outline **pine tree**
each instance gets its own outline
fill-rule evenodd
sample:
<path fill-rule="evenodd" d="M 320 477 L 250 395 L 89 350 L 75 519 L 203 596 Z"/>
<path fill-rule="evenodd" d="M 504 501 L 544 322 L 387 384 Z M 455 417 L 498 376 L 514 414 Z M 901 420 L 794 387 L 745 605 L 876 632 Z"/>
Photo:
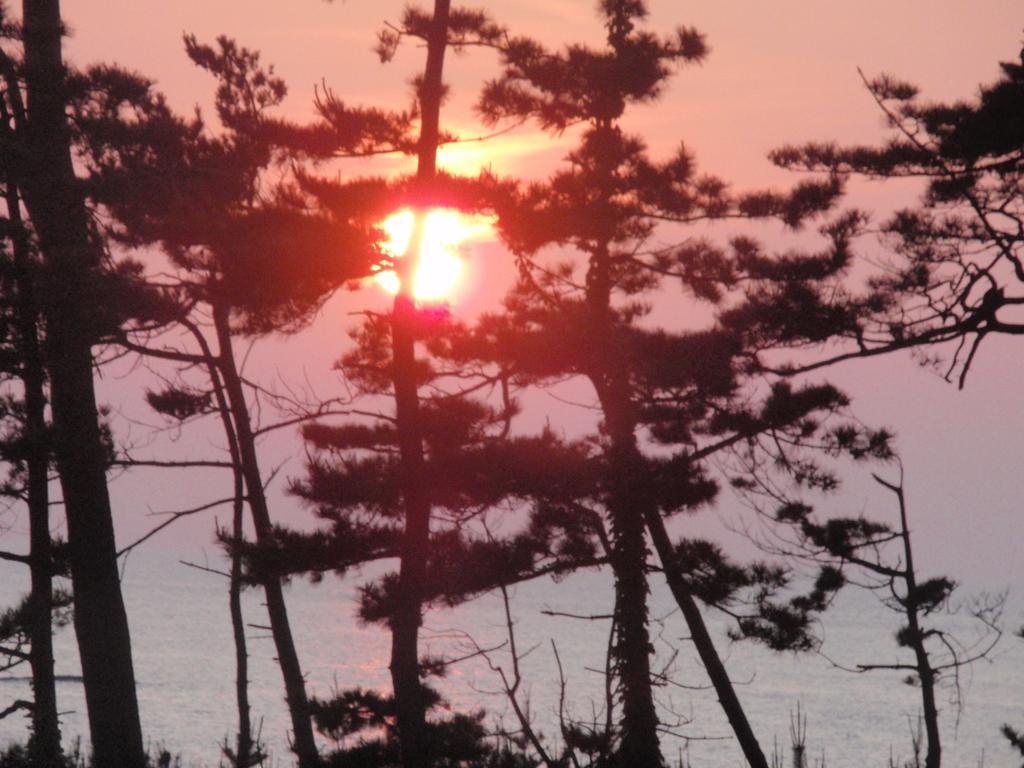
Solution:
<path fill-rule="evenodd" d="M 52 540 L 50 530 L 49 483 L 52 464 L 51 428 L 45 417 L 45 375 L 40 352 L 41 344 L 38 311 L 34 301 L 34 287 L 38 274 L 38 261 L 18 211 L 17 189 L 8 178 L 4 187 L 8 214 L 10 253 L 3 253 L 0 280 L 4 337 L 0 343 L 0 378 L 19 392 L 4 395 L 0 413 L 3 428 L 0 437 L 0 459 L 10 466 L 9 475 L 0 488 L 0 494 L 14 503 L 24 502 L 28 510 L 29 550 L 27 556 L 4 552 L 2 558 L 28 565 L 31 572 L 31 592 L 21 604 L 3 613 L 0 634 L 5 644 L 0 653 L 11 660 L 7 667 L 27 661 L 30 665 L 33 694 L 31 702 L 17 701 L 4 712 L 5 716 L 23 707 L 30 712 L 32 727 L 27 751 L 31 766 L 58 766 L 63 760 L 58 716 L 52 636 L 55 627 L 71 623 L 71 594 L 55 587 L 55 576 L 68 574 L 59 562 L 59 544 Z"/>
<path fill-rule="evenodd" d="M 390 667 L 394 693 L 396 722 L 400 739 L 403 765 L 407 768 L 426 768 L 433 763 L 426 722 L 427 693 L 422 685 L 419 652 L 419 630 L 422 622 L 423 588 L 429 544 L 431 509 L 425 486 L 424 452 L 417 381 L 414 322 L 417 315 L 413 293 L 413 258 L 406 258 L 396 270 L 400 286 L 394 302 L 391 320 L 391 366 L 397 439 L 401 459 L 399 479 L 404 508 L 403 531 L 400 547 L 400 567 L 390 624 L 392 641 Z M 442 73 L 449 32 L 450 0 L 435 0 L 433 15 L 421 28 L 419 35 L 427 44 L 427 58 L 422 78 L 418 84 L 418 105 L 421 119 L 417 151 L 417 183 L 424 190 L 434 181 L 440 128 L 439 123 L 443 88 Z M 408 255 L 418 254 L 423 248 L 424 213 L 418 212 Z"/>
<path fill-rule="evenodd" d="M 245 164 L 232 168 L 226 148 L 205 143 L 201 120 L 183 121 L 172 114 L 164 99 L 146 78 L 112 65 L 99 65 L 69 75 L 69 93 L 75 115 L 74 143 L 81 163 L 89 170 L 85 185 L 91 205 L 116 213 L 105 234 L 110 242 L 131 246 L 148 243 L 170 233 L 190 203 L 176 193 L 190 187 L 193 194 L 201 191 L 196 168 L 202 173 L 224 173 L 219 182 L 228 187 L 227 178 L 244 185 L 244 180 L 226 175 L 229 168 L 241 174 Z M 113 269 L 128 279 L 116 281 L 117 300 L 112 302 L 124 311 L 104 323 L 107 341 L 117 343 L 166 330 L 169 324 L 180 323 L 192 331 L 199 353 L 163 349 L 163 355 L 208 373 L 210 392 L 198 393 L 186 386 L 162 392 L 147 392 L 147 400 L 159 412 L 182 423 L 210 411 L 210 402 L 215 399 L 225 432 L 234 478 L 233 527 L 240 538 L 245 500 L 245 485 L 234 427 L 215 358 L 199 326 L 188 320 L 189 303 L 196 299 L 187 292 L 147 286 L 140 265 L 125 258 Z M 236 647 L 239 730 L 234 748 L 225 745 L 226 756 L 237 766 L 248 766 L 260 757 L 252 734 L 248 698 L 248 662 L 240 596 L 242 583 L 240 556 L 233 557 L 229 604 Z M 126 553 L 163 529 L 163 524 L 120 551 Z M 139 461 L 129 457 L 114 461 L 132 467 Z M 137 351 L 152 352 L 131 341 Z M 246 69 L 237 71 L 244 83 Z"/>
<path fill-rule="evenodd" d="M 400 287 L 386 323 L 386 340 L 379 336 L 374 351 L 386 361 L 386 382 L 395 405 L 393 428 L 400 458 L 397 478 L 402 507 L 399 540 L 400 571 L 390 588 L 387 615 L 392 641 L 390 668 L 394 692 L 394 709 L 403 765 L 409 768 L 433 764 L 438 744 L 431 744 L 426 715 L 431 694 L 421 683 L 422 670 L 418 649 L 430 549 L 431 512 L 419 391 L 420 375 L 415 346 L 423 315 L 413 296 L 413 269 L 423 245 L 424 220 L 431 207 L 459 206 L 450 191 L 464 185 L 437 172 L 437 150 L 444 137 L 440 127 L 440 109 L 445 90 L 442 77 L 447 48 L 492 44 L 502 33 L 482 12 L 451 8 L 449 0 L 436 0 L 431 14 L 414 8 L 407 9 L 401 25 L 380 36 L 380 58 L 389 60 L 404 36 L 420 40 L 426 45 L 427 56 L 422 76 L 415 80 L 415 106 L 408 115 L 349 109 L 330 93 L 320 104 L 322 124 L 306 130 L 278 123 L 278 134 L 289 137 L 297 151 L 320 156 L 367 154 L 382 150 L 404 150 L 416 156 L 417 169 L 414 177 L 396 185 L 378 183 L 337 185 L 311 181 L 306 185 L 334 210 L 353 205 L 352 191 L 369 192 L 375 189 L 395 204 L 387 213 L 406 206 L 413 208 L 415 220 L 408 254 L 393 263 Z M 396 196 L 388 187 L 404 190 Z"/>
<path fill-rule="evenodd" d="M 416 377 L 422 394 L 419 413 L 424 450 L 423 493 L 431 509 L 431 530 L 420 588 L 421 610 L 459 604 L 500 586 L 606 563 L 596 531 L 580 531 L 581 510 L 592 493 L 599 469 L 585 444 L 567 444 L 548 433 L 535 437 L 509 438 L 506 431 L 514 406 L 496 410 L 479 401 L 444 389 L 456 372 L 463 383 L 471 382 L 471 369 L 420 360 Z M 312 424 L 302 430 L 312 455 L 305 477 L 292 483 L 292 492 L 309 504 L 326 527 L 312 534 L 278 528 L 272 547 L 253 545 L 246 549 L 251 573 L 341 575 L 360 565 L 401 556 L 405 511 L 400 482 L 403 470 L 396 418 L 383 415 L 376 424 L 361 420 L 339 425 Z M 333 699 L 313 701 L 320 730 L 345 745 L 335 759 L 355 761 L 371 751 L 388 765 L 397 764 L 399 731 L 390 725 L 378 739 L 358 738 L 395 714 L 394 697 L 357 689 L 339 692 Z M 359 330 L 356 347 L 340 363 L 350 386 L 365 396 L 391 394 L 390 322 L 379 317 Z M 458 758 L 469 742 L 453 742 L 450 733 L 485 733 L 468 725 L 483 714 L 443 719 L 434 714 L 426 722 L 430 759 L 439 765 Z M 390 626 L 399 600 L 398 575 L 389 572 L 361 587 L 360 619 Z M 429 349 L 448 344 L 461 330 L 443 316 L 419 311 L 415 339 Z M 511 505 L 531 507 L 529 519 L 503 534 L 493 521 Z M 442 674 L 447 666 L 442 659 L 417 659 L 422 678 Z M 442 702 L 437 692 L 422 682 L 428 712 L 436 712 Z M 493 747 L 479 743 L 479 755 L 492 755 Z"/>
<path fill-rule="evenodd" d="M 840 189 L 835 180 L 799 185 L 786 195 L 764 191 L 736 196 L 719 179 L 699 175 L 686 148 L 664 164 L 649 161 L 642 141 L 624 132 L 619 121 L 628 105 L 655 100 L 675 65 L 701 59 L 707 51 L 702 36 L 690 28 L 664 39 L 637 28 L 646 13 L 643 3 L 610 1 L 601 4 L 608 36 L 605 50 L 572 46 L 556 54 L 527 39 L 513 39 L 504 47 L 505 73 L 485 91 L 480 111 L 492 121 L 530 117 L 553 132 L 583 124 L 579 146 L 568 157 L 569 168 L 523 190 L 497 207 L 500 234 L 519 259 L 521 278 L 503 319 L 489 320 L 482 329 L 492 360 L 502 360 L 522 380 L 542 381 L 574 374 L 589 379 L 600 405 L 603 478 L 599 498 L 610 525 L 612 567 L 616 578 L 615 663 L 621 686 L 622 718 L 618 758 L 622 765 L 662 765 L 649 662 L 646 533 L 650 535 L 705 666 L 750 765 L 765 766 L 765 760 L 703 622 L 695 597 L 722 607 L 743 587 L 758 587 L 763 617 L 741 621 L 740 628 L 779 647 L 806 644 L 807 613 L 822 606 L 821 600 L 775 605 L 768 598 L 787 581 L 778 570 L 734 567 L 713 545 L 685 540 L 673 545 L 663 518 L 710 502 L 718 489 L 703 466 L 707 457 L 737 446 L 774 452 L 771 442 L 796 447 L 830 439 L 811 416 L 843 408 L 846 399 L 832 387 L 775 385 L 756 409 L 743 403 L 750 392 L 743 359 L 778 337 L 747 332 L 745 322 L 766 313 L 788 323 L 810 322 L 793 302 L 807 286 L 843 273 L 851 219 L 840 219 L 823 229 L 830 242 L 822 254 L 771 258 L 749 238 L 737 238 L 726 251 L 701 240 L 677 247 L 646 249 L 658 222 L 690 223 L 729 217 L 776 217 L 793 226 L 829 205 Z M 677 281 L 691 296 L 721 308 L 721 321 L 711 329 L 676 332 L 649 331 L 640 323 L 647 307 L 637 298 L 668 280 Z M 549 247 L 571 248 L 583 257 L 582 277 L 571 263 L 550 264 L 537 254 Z M 662 446 L 656 453 L 646 453 L 647 444 Z"/>
<path fill-rule="evenodd" d="M 785 168 L 875 179 L 921 179 L 926 187 L 919 205 L 898 211 L 882 224 L 881 243 L 890 260 L 884 273 L 874 276 L 866 293 L 850 288 L 837 294 L 816 296 L 817 305 L 847 318 L 842 334 L 856 344 L 850 351 L 822 358 L 817 367 L 844 358 L 881 354 L 895 349 L 933 345 L 952 347 L 945 370 L 945 378 L 957 378 L 961 388 L 984 339 L 993 334 L 1018 334 L 1021 328 L 1014 308 L 1021 303 L 1024 203 L 1020 190 L 1024 171 L 1024 100 L 1024 56 L 1020 62 L 1002 62 L 1000 79 L 982 87 L 976 100 L 934 104 L 922 100 L 916 87 L 887 75 L 864 81 L 890 126 L 891 136 L 882 145 L 842 147 L 830 142 L 784 147 L 772 153 L 773 161 Z"/>
<path fill-rule="evenodd" d="M 821 577 L 837 585 L 846 581 L 849 570 L 856 570 L 858 578 L 852 581 L 878 593 L 882 603 L 904 621 L 895 634 L 896 645 L 909 651 L 913 658 L 878 661 L 859 661 L 851 671 L 862 672 L 879 670 L 904 674 L 904 681 L 920 689 L 925 748 L 924 768 L 940 768 L 942 755 L 937 690 L 943 678 L 958 680 L 963 667 L 989 657 L 1002 636 L 999 621 L 1005 601 L 1005 593 L 972 599 L 967 610 L 977 626 L 970 644 L 960 641 L 943 625 L 938 612 L 949 605 L 958 584 L 946 575 L 923 578 L 916 567 L 906 496 L 902 480 L 891 482 L 875 474 L 875 481 L 893 494 L 897 503 L 898 526 L 863 516 L 819 518 L 809 504 L 796 499 L 779 499 L 773 516 L 794 535 L 786 541 L 796 555 L 824 564 Z M 960 699 L 959 682 L 955 683 L 957 707 Z"/>
<path fill-rule="evenodd" d="M 74 618 L 81 659 L 95 765 L 99 768 L 141 768 L 145 761 L 135 688 L 129 631 L 120 586 L 106 474 L 107 459 L 98 418 L 92 370 L 92 345 L 98 341 L 92 311 L 103 304 L 94 291 L 102 253 L 93 233 L 73 169 L 66 107 L 65 70 L 61 54 L 62 19 L 58 0 L 25 0 L 23 7 L 26 105 L 25 158 L 18 170 L 18 181 L 44 261 L 45 277 L 40 299 L 47 330 L 45 355 L 49 371 L 57 463 L 65 501 L 75 611 Z"/>
<path fill-rule="evenodd" d="M 132 247 L 158 242 L 181 276 L 181 285 L 150 289 L 164 305 L 162 313 L 136 316 L 134 324 L 118 332 L 118 343 L 143 354 L 196 367 L 209 375 L 202 386 L 150 394 L 151 404 L 180 418 L 220 412 L 234 466 L 241 476 L 258 541 L 266 542 L 274 530 L 262 478 L 246 388 L 234 350 L 237 337 L 293 332 L 305 326 L 329 295 L 348 280 L 365 275 L 376 256 L 371 230 L 346 219 L 309 213 L 301 191 L 287 182 L 267 186 L 264 172 L 283 157 L 264 131 L 265 113 L 285 96 L 285 84 L 260 64 L 258 54 L 222 37 L 211 47 L 186 36 L 186 50 L 194 62 L 218 77 L 217 112 L 225 133 L 213 138 L 198 119 L 186 120 L 172 114 L 152 84 L 110 66 L 88 70 L 79 82 L 79 145 L 90 174 L 88 187 L 93 201 L 113 215 L 110 237 Z M 305 687 L 279 578 L 261 580 L 292 721 L 294 749 L 303 767 L 319 763 Z M 170 349 L 142 341 L 170 326 L 184 328 L 193 344 Z M 242 694 L 244 670 L 239 670 L 240 743 L 233 760 L 252 747 Z M 237 595 L 232 592 L 233 615 L 237 626 Z M 246 655 L 241 647 L 236 651 L 240 664 Z"/>
<path fill-rule="evenodd" d="M 755 588 L 766 618 L 745 618 L 740 628 L 779 647 L 806 645 L 808 615 L 823 599 L 780 606 L 770 600 L 787 579 L 778 569 L 734 567 L 715 547 L 698 541 L 671 545 L 660 515 L 700 507 L 718 490 L 700 464 L 715 453 L 749 441 L 755 454 L 778 440 L 795 451 L 818 438 L 823 446 L 835 440 L 810 417 L 845 407 L 845 398 L 831 387 L 776 386 L 755 408 L 746 403 L 744 358 L 770 339 L 736 329 L 747 315 L 770 312 L 796 325 L 803 319 L 794 301 L 809 284 L 834 276 L 846 266 L 847 219 L 826 228 L 829 245 L 822 254 L 771 259 L 749 240 L 736 240 L 728 252 L 700 243 L 634 259 L 629 246 L 650 234 L 658 217 L 684 222 L 730 216 L 775 216 L 793 225 L 827 205 L 839 190 L 835 182 L 801 184 L 788 195 L 765 192 L 731 196 L 717 179 L 696 176 L 686 151 L 664 165 L 647 161 L 641 142 L 624 135 L 615 122 L 626 102 L 651 99 L 674 60 L 696 58 L 704 50 L 699 36 L 689 30 L 666 42 L 645 33 L 630 34 L 643 7 L 608 4 L 611 52 L 574 48 L 553 55 L 527 40 L 491 38 L 507 59 L 509 73 L 485 94 L 484 113 L 493 118 L 535 116 L 549 128 L 591 121 L 571 171 L 518 192 L 510 184 L 471 184 L 439 175 L 426 191 L 413 180 L 336 184 L 308 177 L 302 183 L 330 209 L 345 210 L 357 202 L 382 217 L 413 195 L 418 205 L 488 206 L 499 212 L 499 227 L 523 265 L 524 278 L 505 317 L 490 318 L 472 332 L 445 326 L 429 313 L 416 312 L 415 335 L 435 356 L 410 368 L 419 388 L 443 386 L 446 374 L 464 378 L 478 361 L 498 368 L 482 375 L 486 384 L 530 383 L 573 374 L 592 378 L 614 423 L 596 443 L 566 445 L 549 436 L 501 442 L 487 427 L 508 416 L 440 394 L 420 405 L 423 472 L 414 490 L 447 520 L 512 499 L 528 504 L 531 514 L 522 534 L 479 542 L 437 531 L 422 541 L 418 611 L 435 601 L 458 601 L 501 584 L 611 560 L 617 576 L 618 673 L 623 684 L 623 723 L 613 738 L 622 764 L 659 764 L 660 757 L 651 683 L 647 634 L 645 528 L 651 528 L 665 567 L 721 697 L 753 764 L 761 754 L 694 601 L 726 607 L 740 588 Z M 305 433 L 318 452 L 305 480 L 294 487 L 331 527 L 310 537 L 279 530 L 276 547 L 251 551 L 253 569 L 344 573 L 351 565 L 400 554 L 405 521 L 399 414 L 379 426 L 311 427 Z M 646 331 L 637 324 L 642 308 L 618 305 L 618 295 L 636 296 L 669 276 L 712 304 L 748 285 L 757 286 L 717 328 L 674 335 Z M 403 116 L 351 110 L 331 94 L 319 104 L 324 121 L 310 130 L 277 123 L 272 129 L 319 156 L 344 156 L 355 127 L 388 125 L 384 147 L 407 151 L 419 144 L 405 137 Z M 357 338 L 357 351 L 341 363 L 349 381 L 364 393 L 389 395 L 396 390 L 394 316 L 371 316 Z M 573 286 L 570 270 L 544 269 L 530 260 L 534 251 L 549 243 L 570 243 L 592 259 L 586 285 Z M 390 622 L 401 594 L 394 574 L 364 588 L 362 616 Z M 637 434 L 641 427 L 664 445 L 683 445 L 672 460 L 643 455 Z M 562 469 L 563 487 L 536 471 L 538 466 Z M 413 16 L 414 26 L 428 37 L 429 19 Z"/>
<path fill-rule="evenodd" d="M 29 607 L 33 688 L 31 758 L 35 765 L 50 765 L 58 762 L 62 755 L 57 707 L 52 644 L 52 615 L 55 608 L 53 580 L 54 568 L 50 530 L 49 493 L 49 474 L 52 461 L 49 426 L 46 420 L 46 374 L 43 360 L 39 303 L 36 296 L 39 273 L 38 256 L 22 214 L 22 204 L 16 171 L 10 159 L 25 139 L 26 119 L 18 59 L 0 50 L 0 74 L 5 84 L 5 97 L 0 103 L 0 134 L 7 149 L 7 161 L 0 172 L 4 189 L 10 257 L 6 265 L 3 293 L 10 305 L 7 325 L 13 334 L 9 363 L 22 384 L 23 398 L 20 428 L 8 457 L 24 487 L 23 496 L 29 509 L 31 588 Z M 11 37 L 10 44 L 18 44 L 17 31 L 3 18 L 0 22 Z"/>

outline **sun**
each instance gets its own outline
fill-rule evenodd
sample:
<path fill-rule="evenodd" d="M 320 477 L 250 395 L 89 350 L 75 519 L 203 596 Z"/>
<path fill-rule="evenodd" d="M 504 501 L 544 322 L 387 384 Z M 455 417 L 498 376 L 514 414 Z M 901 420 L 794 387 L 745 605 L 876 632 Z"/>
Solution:
<path fill-rule="evenodd" d="M 413 296 L 418 302 L 433 303 L 449 300 L 454 292 L 465 267 L 458 249 L 461 244 L 489 228 L 489 222 L 475 220 L 476 217 L 468 217 L 453 209 L 435 209 L 427 213 L 423 223 L 423 238 L 421 250 L 413 274 Z M 403 210 L 388 217 L 381 225 L 388 239 L 382 244 L 384 252 L 394 258 L 404 258 L 410 250 L 416 215 L 410 210 Z M 399 276 L 392 270 L 380 269 L 374 276 L 375 281 L 388 293 L 397 294 L 400 287 Z"/>

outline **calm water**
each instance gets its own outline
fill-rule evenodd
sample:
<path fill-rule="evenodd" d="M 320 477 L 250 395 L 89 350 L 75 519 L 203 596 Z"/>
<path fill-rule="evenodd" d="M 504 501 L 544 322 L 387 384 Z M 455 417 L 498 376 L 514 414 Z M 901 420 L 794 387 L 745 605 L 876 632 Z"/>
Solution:
<path fill-rule="evenodd" d="M 181 754 L 188 765 L 217 766 L 220 744 L 233 733 L 233 654 L 223 578 L 180 565 L 176 554 L 157 548 L 132 555 L 123 580 L 133 635 L 140 702 L 148 742 Z M 821 656 L 778 655 L 744 644 L 721 644 L 753 724 L 768 749 L 774 736 L 787 747 L 790 715 L 799 702 L 808 719 L 808 750 L 813 759 L 823 752 L 830 767 L 886 766 L 890 752 L 903 757 L 910 752 L 908 722 L 918 711 L 916 691 L 888 672 L 855 675 L 834 668 Z M 608 624 L 544 616 L 541 609 L 598 614 L 609 611 L 609 583 L 603 575 L 590 572 L 555 585 L 547 580 L 516 589 L 511 600 L 520 650 L 535 648 L 522 663 L 525 696 L 542 731 L 554 733 L 559 678 L 550 640 L 555 640 L 567 677 L 567 699 L 574 714 L 586 717 L 602 699 L 602 669 Z M 378 630 L 355 623 L 351 585 L 327 577 L 320 586 L 298 581 L 288 590 L 289 606 L 311 693 L 328 696 L 333 688 L 355 685 L 387 687 L 387 638 Z M 990 663 L 977 663 L 963 678 L 965 704 L 957 727 L 954 707 L 944 693 L 945 766 L 977 767 L 1019 765 L 997 731 L 1003 721 L 1024 727 L 1024 642 L 1008 636 Z M 679 648 L 670 676 L 677 684 L 658 689 L 664 720 L 676 719 L 681 736 L 666 743 L 670 757 L 686 749 L 694 766 L 742 766 L 742 761 L 697 664 L 667 590 L 655 589 L 653 598 L 659 659 L 665 664 Z M 869 595 L 853 592 L 837 606 L 824 625 L 827 655 L 844 663 L 895 661 L 896 654 L 891 638 L 892 617 Z M 253 627 L 249 630 L 253 710 L 276 765 L 287 766 L 286 718 L 273 648 L 266 631 Z M 492 596 L 452 611 L 437 612 L 429 616 L 427 652 L 457 656 L 469 650 L 466 631 L 483 647 L 499 644 L 506 634 L 501 599 Z M 495 675 L 480 658 L 455 667 L 442 685 L 454 708 L 483 707 L 512 724 Z M 58 684 L 66 738 L 84 733 L 84 703 L 80 684 L 73 679 Z M 57 639 L 58 673 L 72 677 L 79 674 L 70 629 Z M 0 703 L 26 694 L 27 682 L 9 677 L 0 684 Z M 6 569 L 0 595 L 8 603 L 23 585 L 18 570 Z M 0 740 L 23 739 L 25 722 L 17 717 L 0 722 Z M 257 592 L 247 598 L 247 620 L 256 626 L 267 623 Z M 1019 596 L 1005 614 L 1009 628 L 1024 623 Z M 493 652 L 494 662 L 508 665 L 507 650 Z M 725 623 L 711 621 L 723 632 Z"/>

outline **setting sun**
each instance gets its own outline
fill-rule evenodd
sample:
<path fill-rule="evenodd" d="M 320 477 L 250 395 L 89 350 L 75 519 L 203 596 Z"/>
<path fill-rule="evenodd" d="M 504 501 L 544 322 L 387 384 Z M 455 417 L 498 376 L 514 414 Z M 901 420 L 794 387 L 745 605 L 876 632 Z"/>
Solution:
<path fill-rule="evenodd" d="M 436 209 L 427 214 L 423 226 L 423 244 L 413 275 L 413 295 L 420 302 L 438 302 L 450 298 L 463 271 L 463 262 L 457 248 L 467 240 L 489 229 L 489 223 L 468 217 L 453 209 Z M 394 258 L 404 257 L 410 249 L 416 215 L 410 210 L 404 210 L 392 215 L 380 225 L 388 237 L 383 246 L 384 251 Z M 373 278 L 387 293 L 396 294 L 400 286 L 398 275 L 392 270 L 381 269 Z"/>

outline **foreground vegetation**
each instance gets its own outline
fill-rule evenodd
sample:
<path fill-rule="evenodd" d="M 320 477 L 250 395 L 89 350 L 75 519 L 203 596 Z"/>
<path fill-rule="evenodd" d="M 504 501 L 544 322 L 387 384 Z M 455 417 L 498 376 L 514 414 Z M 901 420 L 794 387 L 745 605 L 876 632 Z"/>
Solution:
<path fill-rule="evenodd" d="M 685 726 L 655 696 L 666 675 L 653 667 L 649 586 L 664 579 L 744 760 L 753 768 L 780 764 L 750 722 L 704 613 L 717 610 L 732 620 L 731 638 L 802 653 L 817 648 L 817 618 L 848 583 L 879 591 L 904 623 L 895 639 L 900 662 L 863 664 L 859 669 L 898 672 L 920 688 L 923 736 L 915 736 L 912 765 L 939 768 L 943 755 L 936 691 L 940 681 L 990 653 L 1001 636 L 1001 597 L 973 604 L 983 640 L 964 649 L 936 617 L 957 586 L 950 577 L 918 574 L 901 472 L 889 431 L 859 422 L 845 393 L 809 374 L 840 360 L 918 349 L 947 355 L 947 376 L 963 383 L 986 336 L 1022 332 L 1013 315 L 1024 274 L 1024 211 L 1021 200 L 1024 68 L 1011 62 L 975 102 L 925 106 L 911 86 L 884 77 L 867 84 L 896 135 L 880 148 L 820 144 L 779 149 L 775 162 L 810 174 L 785 189 L 737 190 L 701 171 L 687 148 L 658 160 L 626 126 L 631 109 L 657 100 L 676 71 L 707 57 L 705 37 L 693 28 L 651 32 L 640 0 L 602 0 L 603 44 L 550 50 L 483 13 L 436 0 L 431 11 L 411 8 L 378 38 L 382 61 L 412 40 L 426 50 L 407 111 L 351 106 L 329 88 L 318 92 L 316 120 L 304 125 L 276 116 L 287 86 L 255 53 L 225 36 L 210 44 L 185 36 L 186 55 L 216 80 L 216 124 L 175 113 L 150 81 L 114 65 L 65 69 L 59 2 L 24 0 L 21 19 L 4 11 L 0 112 L 0 176 L 6 208 L 0 286 L 4 495 L 27 510 L 31 548 L 1 556 L 31 569 L 31 593 L 0 620 L 8 663 L 30 666 L 34 696 L 5 710 L 30 713 L 33 737 L 3 758 L 12 765 L 82 764 L 62 749 L 51 640 L 54 622 L 74 624 L 88 711 L 92 766 L 112 768 L 170 765 L 172 756 L 147 757 L 117 560 L 177 519 L 224 505 L 232 523 L 216 533 L 227 561 L 228 611 L 235 643 L 237 730 L 222 752 L 225 764 L 248 767 L 266 760 L 252 724 L 243 589 L 261 590 L 290 718 L 289 742 L 299 768 L 329 766 L 651 766 L 668 765 L 662 736 Z M 496 734 L 484 712 L 450 713 L 432 682 L 457 660 L 423 657 L 420 633 L 426 612 L 497 592 L 529 580 L 600 567 L 613 575 L 604 696 L 588 721 L 562 716 L 557 740 L 536 733 L 522 690 L 513 620 L 507 612 L 511 668 L 499 672 L 516 727 Z M 343 689 L 327 700 L 308 695 L 282 585 L 296 575 L 342 574 L 377 560 L 397 568 L 360 586 L 359 618 L 389 632 L 391 691 Z M 463 139 L 443 129 L 445 60 L 451 51 L 490 58 L 476 109 L 486 131 L 527 124 L 577 141 L 565 161 L 542 180 L 456 175 L 438 166 L 438 149 Z M 244 345 L 303 332 L 337 289 L 391 271 L 396 291 L 388 310 L 350 300 L 362 320 L 340 362 L 341 394 L 322 399 L 268 386 L 246 375 Z M 517 273 L 504 301 L 470 324 L 417 294 L 417 260 L 431 249 L 429 218 L 439 208 L 490 219 Z M 185 460 L 134 456 L 96 399 L 94 376 L 108 359 L 130 355 L 153 373 L 144 399 L 169 424 L 216 423 L 224 453 L 209 459 L 197 446 Z M 147 466 L 178 472 L 217 468 L 231 476 L 231 496 L 178 512 L 141 540 L 117 545 L 108 490 L 109 471 Z M 879 235 L 894 263 L 869 281 L 853 280 L 860 244 L 875 236 L 864 213 L 842 207 L 846 181 L 852 175 L 923 178 L 928 186 L 918 208 L 894 213 Z M 301 428 L 307 464 L 289 489 L 321 523 L 314 532 L 286 527 L 266 490 L 271 477 L 258 438 L 274 430 Z M 751 563 L 690 532 L 687 518 L 717 503 L 724 486 L 746 499 L 765 557 Z M 871 462 L 897 513 L 838 518 L 820 513 L 847 462 Z M 571 438 L 555 411 L 539 433 L 520 426 L 529 393 L 583 387 L 593 402 L 587 434 Z M 344 158 L 412 157 L 413 174 L 357 176 L 344 172 Z M 404 253 L 388 249 L 382 223 L 405 210 L 413 223 Z M 702 308 L 654 328 L 651 309 L 659 301 Z M 721 220 L 743 221 L 745 235 L 715 241 L 704 225 Z M 770 225 L 784 226 L 793 244 L 776 254 L 760 238 Z M 807 764 L 799 712 L 791 732 L 793 763 Z M 51 484 L 61 487 L 61 515 L 52 517 Z M 797 565 L 813 572 L 809 584 L 792 578 Z"/>

